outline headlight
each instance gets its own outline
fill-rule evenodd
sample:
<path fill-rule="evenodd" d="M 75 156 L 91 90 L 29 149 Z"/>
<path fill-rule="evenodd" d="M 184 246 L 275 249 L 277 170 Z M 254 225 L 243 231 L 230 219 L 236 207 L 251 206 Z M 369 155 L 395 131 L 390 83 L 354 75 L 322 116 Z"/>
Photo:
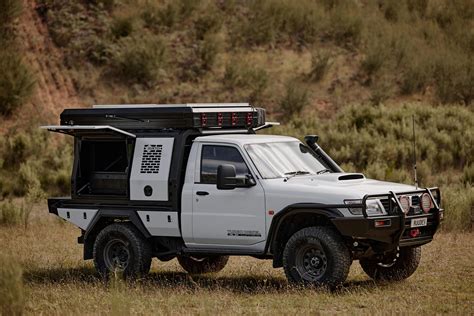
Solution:
<path fill-rule="evenodd" d="M 367 215 L 370 216 L 385 215 L 387 214 L 382 204 L 379 199 L 371 199 L 366 201 L 367 208 L 366 209 Z M 348 207 L 349 211 L 354 215 L 362 215 L 362 208 L 360 208 Z M 344 203 L 348 205 L 355 204 L 362 204 L 362 200 L 358 199 L 359 200 L 344 200 Z"/>

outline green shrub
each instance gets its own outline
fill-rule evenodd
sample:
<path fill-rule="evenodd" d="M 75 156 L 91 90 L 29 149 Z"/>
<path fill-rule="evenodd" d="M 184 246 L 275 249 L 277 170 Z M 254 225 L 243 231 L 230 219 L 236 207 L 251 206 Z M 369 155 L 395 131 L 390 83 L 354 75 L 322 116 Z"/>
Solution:
<path fill-rule="evenodd" d="M 286 85 L 286 92 L 285 94 L 279 103 L 279 107 L 282 114 L 282 119 L 287 120 L 297 115 L 300 115 L 303 110 L 309 103 L 309 91 L 305 86 L 298 83 L 294 81 L 289 81 Z"/>
<path fill-rule="evenodd" d="M 330 16 L 328 31 L 329 35 L 334 39 L 337 44 L 344 46 L 358 46 L 362 36 L 363 26 L 363 22 L 360 10 L 353 2 L 345 1 L 338 2 L 329 12 Z"/>
<path fill-rule="evenodd" d="M 130 35 L 133 31 L 136 23 L 135 18 L 132 16 L 118 16 L 113 19 L 113 20 L 111 24 L 111 31 L 114 37 L 118 38 L 122 37 L 126 37 Z"/>
<path fill-rule="evenodd" d="M 23 205 L 19 206 L 15 204 L 12 200 L 8 200 L 1 203 L 0 206 L 1 215 L 0 218 L 0 223 L 4 225 L 11 226 L 19 225 L 24 223 L 25 214 L 25 210 Z"/>
<path fill-rule="evenodd" d="M 474 186 L 474 163 L 471 162 L 471 164 L 464 167 L 462 179 L 463 183 L 466 185 Z"/>
<path fill-rule="evenodd" d="M 329 52 L 322 50 L 312 51 L 311 60 L 311 69 L 308 75 L 308 80 L 314 82 L 318 82 L 323 79 L 331 65 L 331 59 Z"/>
<path fill-rule="evenodd" d="M 392 96 L 392 83 L 386 78 L 382 76 L 382 77 L 375 79 L 371 87 L 371 95 L 369 99 L 370 103 L 374 105 L 378 105 L 382 103 L 388 99 Z"/>
<path fill-rule="evenodd" d="M 164 70 L 166 66 L 166 49 L 164 43 L 158 38 L 148 35 L 142 35 L 144 36 L 129 37 L 122 40 L 117 53 L 114 55 L 112 63 L 112 72 L 118 76 L 124 82 L 135 83 L 139 83 L 147 85 L 151 85 L 157 81 Z"/>
<path fill-rule="evenodd" d="M 268 87 L 269 81 L 269 76 L 266 70 L 252 63 L 243 60 L 233 59 L 226 66 L 223 81 L 224 87 L 232 91 L 238 91 L 242 98 L 252 103 L 257 103 L 263 101 L 264 94 Z"/>
<path fill-rule="evenodd" d="M 199 16 L 196 20 L 194 24 L 195 25 L 194 29 L 196 34 L 196 38 L 199 40 L 204 40 L 208 34 L 214 34 L 218 32 L 221 28 L 223 23 L 223 17 L 217 9 L 208 7 L 206 10 L 206 14 Z"/>
<path fill-rule="evenodd" d="M 446 103 L 458 103 L 471 104 L 474 99 L 474 85 L 472 84 L 474 81 L 474 59 L 469 55 L 459 52 L 454 52 L 450 51 L 440 55 L 435 64 L 434 76 L 436 87 L 436 92 L 441 102 Z"/>
<path fill-rule="evenodd" d="M 382 67 L 386 61 L 387 57 L 385 48 L 382 43 L 378 40 L 373 40 L 369 46 L 361 63 L 361 67 L 364 72 L 369 76 L 377 73 Z"/>
<path fill-rule="evenodd" d="M 12 25 L 15 19 L 20 16 L 23 10 L 23 5 L 21 0 L 2 0 L 0 3 L 0 42 L 12 39 L 13 37 Z"/>
<path fill-rule="evenodd" d="M 209 34 L 201 41 L 199 41 L 198 45 L 192 49 L 185 60 L 181 65 L 181 79 L 188 81 L 195 81 L 199 79 L 203 76 L 208 72 L 212 70 L 221 46 L 220 42 L 217 36 L 213 34 Z"/>
<path fill-rule="evenodd" d="M 25 64 L 20 56 L 16 51 L 5 49 L 0 52 L 0 114 L 5 115 L 9 115 L 17 108 L 27 101 L 34 91 L 35 83 L 34 75 Z"/>
<path fill-rule="evenodd" d="M 281 41 L 291 40 L 301 45 L 311 44 L 317 39 L 327 22 L 324 9 L 320 4 L 314 1 L 306 0 L 297 1 L 281 0 L 265 0 L 263 1 L 252 1 L 248 7 L 249 18 L 241 23 L 237 23 L 234 27 L 234 36 L 250 45 L 257 45 L 274 44 Z"/>
<path fill-rule="evenodd" d="M 474 187 L 470 186 L 450 186 L 442 188 L 442 207 L 446 210 L 445 217 L 442 227 L 447 230 L 462 231 L 468 231 L 474 229 Z"/>
<path fill-rule="evenodd" d="M 25 296 L 23 282 L 23 273 L 20 265 L 16 262 L 4 254 L 0 255 L 0 312 L 4 315 L 22 315 L 25 308 Z"/>

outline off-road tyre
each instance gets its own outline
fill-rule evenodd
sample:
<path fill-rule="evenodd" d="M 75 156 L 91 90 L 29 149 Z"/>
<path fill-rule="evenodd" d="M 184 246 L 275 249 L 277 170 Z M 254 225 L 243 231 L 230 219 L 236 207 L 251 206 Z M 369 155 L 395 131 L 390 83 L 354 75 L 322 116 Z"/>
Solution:
<path fill-rule="evenodd" d="M 283 252 L 283 265 L 286 276 L 290 284 L 301 285 L 309 285 L 325 287 L 333 289 L 342 284 L 346 280 L 352 261 L 349 249 L 347 248 L 340 235 L 334 230 L 328 227 L 309 227 L 297 231 L 287 242 Z"/>
<path fill-rule="evenodd" d="M 130 223 L 115 223 L 104 228 L 98 235 L 94 243 L 93 252 L 94 264 L 99 274 L 102 278 L 107 279 L 112 275 L 117 273 L 127 279 L 134 279 L 146 275 L 150 269 L 152 257 L 152 252 L 151 247 L 139 231 Z"/>
<path fill-rule="evenodd" d="M 368 276 L 375 280 L 388 281 L 401 281 L 411 276 L 416 271 L 421 259 L 421 247 L 411 247 L 409 248 L 401 248 L 398 252 L 398 257 L 393 258 L 391 263 L 384 263 L 368 259 L 361 259 L 360 264 L 362 268 Z"/>
<path fill-rule="evenodd" d="M 222 270 L 226 265 L 229 259 L 229 256 L 207 256 L 203 257 L 183 256 L 178 256 L 177 258 L 182 268 L 186 271 L 191 274 L 202 274 L 207 273 L 218 272 Z"/>

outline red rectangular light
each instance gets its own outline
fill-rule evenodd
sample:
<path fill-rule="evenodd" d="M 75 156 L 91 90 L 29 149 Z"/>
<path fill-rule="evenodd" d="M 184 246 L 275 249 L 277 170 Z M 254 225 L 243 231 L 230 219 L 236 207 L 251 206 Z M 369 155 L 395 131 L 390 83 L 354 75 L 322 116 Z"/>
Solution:
<path fill-rule="evenodd" d="M 237 113 L 233 112 L 231 115 L 231 125 L 233 126 L 237 125 L 238 117 L 237 118 Z"/>
<path fill-rule="evenodd" d="M 390 219 L 387 219 L 383 220 L 376 220 L 374 223 L 375 227 L 387 227 L 391 226 L 391 221 Z"/>
<path fill-rule="evenodd" d="M 206 127 L 207 125 L 207 114 L 205 113 L 201 113 L 201 125 L 202 127 Z"/>
<path fill-rule="evenodd" d="M 246 124 L 247 126 L 251 126 L 253 122 L 253 114 L 252 112 L 248 112 L 246 116 Z"/>
<path fill-rule="evenodd" d="M 221 113 L 217 113 L 217 125 L 221 127 L 223 124 L 223 114 Z"/>

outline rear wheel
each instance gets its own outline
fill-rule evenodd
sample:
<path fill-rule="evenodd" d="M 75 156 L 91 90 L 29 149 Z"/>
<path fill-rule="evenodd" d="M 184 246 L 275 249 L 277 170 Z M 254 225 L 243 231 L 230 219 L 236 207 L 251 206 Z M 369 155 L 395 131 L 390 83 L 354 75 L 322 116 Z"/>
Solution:
<path fill-rule="evenodd" d="M 326 227 L 309 227 L 296 232 L 288 241 L 285 247 L 283 255 L 283 264 L 286 276 L 289 282 L 297 284 L 304 284 L 320 286 L 325 286 L 333 288 L 343 283 L 347 277 L 351 263 L 350 253 L 339 234 L 330 228 Z"/>
<path fill-rule="evenodd" d="M 397 281 L 403 280 L 411 276 L 416 271 L 421 259 L 421 247 L 416 247 L 412 248 L 401 248 L 395 255 L 389 256 L 384 260 L 380 261 L 368 259 L 360 259 L 360 265 L 367 275 L 376 280 Z"/>
<path fill-rule="evenodd" d="M 229 256 L 195 256 L 197 257 L 189 256 L 178 256 L 178 261 L 184 270 L 192 274 L 201 274 L 205 273 L 218 272 L 222 270 L 226 265 L 229 259 Z"/>
<path fill-rule="evenodd" d="M 127 223 L 117 223 L 105 227 L 98 235 L 95 241 L 93 251 L 94 263 L 97 270 L 102 277 L 106 278 L 112 273 L 120 273 L 126 278 L 132 278 L 144 275 L 149 272 L 152 258 L 150 245 L 142 236 L 140 232 L 131 224 Z"/>

